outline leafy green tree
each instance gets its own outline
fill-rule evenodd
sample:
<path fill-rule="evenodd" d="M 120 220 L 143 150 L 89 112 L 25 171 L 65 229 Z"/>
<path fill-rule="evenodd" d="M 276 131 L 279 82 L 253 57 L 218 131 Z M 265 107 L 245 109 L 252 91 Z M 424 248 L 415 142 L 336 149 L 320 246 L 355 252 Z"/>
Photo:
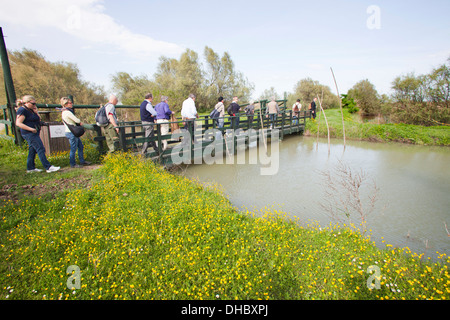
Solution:
<path fill-rule="evenodd" d="M 349 98 L 353 99 L 356 103 L 358 108 L 365 114 L 378 114 L 381 109 L 380 99 L 378 93 L 375 88 L 373 84 L 367 80 L 362 80 L 355 84 L 347 93 Z"/>
<path fill-rule="evenodd" d="M 426 98 L 426 88 L 425 84 L 426 77 L 422 75 L 416 77 L 413 72 L 408 74 L 403 76 L 396 77 L 392 83 L 392 88 L 394 91 L 393 98 L 397 101 L 402 101 L 419 102 L 423 102 Z"/>
<path fill-rule="evenodd" d="M 449 57 L 447 64 L 444 64 L 439 67 L 434 69 L 430 74 L 415 76 L 413 72 L 403 76 L 396 77 L 392 83 L 392 88 L 394 91 L 393 97 L 396 102 L 427 102 L 442 103 L 447 106 L 450 98 L 450 59 Z"/>
<path fill-rule="evenodd" d="M 181 56 L 179 60 L 162 56 L 158 66 L 157 71 L 154 75 L 154 87 L 159 93 L 169 96 L 169 104 L 174 107 L 172 108 L 180 111 L 182 103 L 188 96 L 191 93 L 195 94 L 197 98 L 197 105 L 202 104 L 202 85 L 204 81 L 203 72 L 199 63 L 198 54 L 194 51 L 188 48 Z"/>
<path fill-rule="evenodd" d="M 138 76 L 134 77 L 126 72 L 119 72 L 111 77 L 112 87 L 116 92 L 120 100 L 123 105 L 139 105 L 143 100 L 146 93 L 152 92 L 155 97 L 155 93 L 156 95 L 155 89 L 156 85 L 145 75 Z"/>
<path fill-rule="evenodd" d="M 222 58 L 215 52 L 210 48 L 206 46 L 204 50 L 204 54 L 206 61 L 205 86 L 205 92 L 209 97 L 213 97 L 224 96 L 229 99 L 229 92 L 231 88 L 230 82 L 232 75 L 233 64 L 230 57 L 228 53 L 224 53 Z"/>
<path fill-rule="evenodd" d="M 51 62 L 46 60 L 45 57 L 36 51 L 28 49 L 24 49 L 21 51 L 13 51 L 8 53 L 17 98 L 30 94 L 34 96 L 39 103 L 58 104 L 62 96 L 73 95 L 76 104 L 97 104 L 102 103 L 105 99 L 105 93 L 104 88 L 82 80 L 80 72 L 76 64 L 65 62 Z M 6 104 L 6 95 L 4 90 L 0 90 L 0 103 Z M 3 71 L 0 72 L 3 76 Z"/>
<path fill-rule="evenodd" d="M 314 98 L 319 97 L 322 101 L 322 106 L 324 109 L 331 108 L 335 108 L 339 107 L 339 100 L 337 96 L 331 92 L 331 89 L 327 86 L 323 85 L 316 81 L 310 78 L 306 78 L 301 80 L 295 85 L 293 93 L 289 95 L 288 101 L 288 105 L 292 106 L 297 99 L 301 99 L 302 110 L 307 110 L 310 104 Z"/>
<path fill-rule="evenodd" d="M 442 107 L 449 108 L 450 96 L 450 57 L 449 57 L 446 64 L 444 64 L 434 69 L 428 76 L 427 90 L 426 91 L 428 100 L 434 103 L 438 104 Z"/>
<path fill-rule="evenodd" d="M 450 121 L 450 108 L 449 104 L 450 92 L 450 56 L 446 63 L 434 69 L 428 74 L 416 76 L 412 73 L 402 76 L 397 77 L 392 83 L 392 88 L 394 92 L 392 96 L 393 100 L 391 115 L 391 120 L 395 122 L 402 122 L 411 124 L 434 125 L 448 124 Z"/>
<path fill-rule="evenodd" d="M 209 106 L 213 106 L 217 103 L 217 99 L 220 95 L 227 101 L 231 101 L 233 96 L 238 96 L 241 101 L 249 100 L 254 87 L 242 73 L 235 70 L 235 66 L 229 53 L 225 52 L 221 58 L 220 56 L 210 48 L 206 46 L 204 50 L 204 55 L 206 62 L 204 90 L 204 93 L 207 99 L 207 103 Z"/>
<path fill-rule="evenodd" d="M 177 90 L 181 92 L 186 99 L 191 92 L 197 96 L 202 95 L 202 85 L 204 81 L 204 76 L 203 71 L 199 62 L 199 58 L 197 53 L 193 50 L 187 49 L 181 56 L 176 69 L 177 72 L 175 82 Z"/>
<path fill-rule="evenodd" d="M 276 100 L 279 100 L 281 97 L 276 91 L 274 87 L 269 88 L 271 89 L 265 89 L 261 95 L 260 94 L 259 100 L 269 100 L 273 97 L 275 97 Z"/>
<path fill-rule="evenodd" d="M 118 92 L 122 102 L 126 104 L 138 104 L 147 92 L 152 92 L 155 102 L 159 102 L 159 96 L 163 94 L 169 97 L 169 104 L 172 110 L 179 111 L 184 100 L 192 93 L 196 95 L 196 105 L 198 110 L 208 110 L 216 104 L 219 96 L 231 100 L 234 95 L 238 96 L 242 102 L 249 98 L 253 87 L 243 75 L 234 69 L 234 64 L 228 53 L 224 53 L 222 58 L 210 48 L 205 47 L 206 70 L 200 62 L 198 54 L 194 50 L 187 49 L 178 59 L 170 58 L 164 56 L 160 57 L 158 66 L 152 81 L 145 76 L 134 77 L 126 72 L 119 72 L 112 77 L 113 86 Z"/>

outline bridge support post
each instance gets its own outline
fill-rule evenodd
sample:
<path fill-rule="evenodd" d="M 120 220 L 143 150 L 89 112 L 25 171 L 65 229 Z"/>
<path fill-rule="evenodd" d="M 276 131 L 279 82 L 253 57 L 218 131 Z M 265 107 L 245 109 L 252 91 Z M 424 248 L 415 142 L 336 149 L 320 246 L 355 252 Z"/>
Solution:
<path fill-rule="evenodd" d="M 120 148 L 125 152 L 127 151 L 126 140 L 126 128 L 124 127 L 119 127 L 119 136 Z"/>

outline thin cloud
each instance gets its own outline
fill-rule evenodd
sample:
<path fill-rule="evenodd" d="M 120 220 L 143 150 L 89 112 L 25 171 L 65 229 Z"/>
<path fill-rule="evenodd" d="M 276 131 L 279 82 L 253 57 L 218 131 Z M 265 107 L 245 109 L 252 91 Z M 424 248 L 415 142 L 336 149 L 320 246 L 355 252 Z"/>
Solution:
<path fill-rule="evenodd" d="M 39 0 L 28 2 L 26 9 L 20 1 L 13 1 L 3 4 L 0 13 L 0 20 L 10 24 L 20 24 L 31 29 L 39 27 L 53 27 L 82 40 L 87 42 L 86 46 L 97 44 L 98 45 L 107 46 L 114 50 L 119 50 L 126 53 L 130 57 L 139 59 L 157 55 L 166 55 L 171 56 L 180 54 L 184 49 L 176 44 L 154 39 L 146 35 L 134 33 L 124 26 L 115 21 L 114 18 L 105 13 L 105 8 L 101 0 Z M 24 12 L 28 14 L 32 13 L 32 19 L 20 19 Z"/>

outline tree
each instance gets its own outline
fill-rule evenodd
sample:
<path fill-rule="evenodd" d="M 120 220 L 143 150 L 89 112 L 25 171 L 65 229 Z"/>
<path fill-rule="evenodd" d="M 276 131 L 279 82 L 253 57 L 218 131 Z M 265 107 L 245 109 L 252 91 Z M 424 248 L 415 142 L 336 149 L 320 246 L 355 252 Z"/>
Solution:
<path fill-rule="evenodd" d="M 372 84 L 367 80 L 362 80 L 355 84 L 347 93 L 349 98 L 353 99 L 356 103 L 358 108 L 365 114 L 377 114 L 381 111 L 380 99 L 378 93 L 375 88 L 373 84 Z"/>
<path fill-rule="evenodd" d="M 226 51 L 220 59 L 219 55 L 210 48 L 206 46 L 204 50 L 204 54 L 206 62 L 205 79 L 205 88 L 204 93 L 207 98 L 208 104 L 212 106 L 217 102 L 217 97 L 222 96 L 227 101 L 231 101 L 233 96 L 238 96 L 241 101 L 249 100 L 254 87 L 242 73 L 235 70 L 234 62 Z"/>
<path fill-rule="evenodd" d="M 13 51 L 9 53 L 10 64 L 17 97 L 19 98 L 27 94 L 31 94 L 37 99 L 39 103 L 58 104 L 62 96 L 73 95 L 76 104 L 99 104 L 105 100 L 105 93 L 103 87 L 98 86 L 86 81 L 83 81 L 79 70 L 76 64 L 65 62 L 48 62 L 45 57 L 36 51 L 28 49 L 24 49 L 21 51 Z M 6 102 L 5 92 L 0 89 L 0 101 Z"/>
<path fill-rule="evenodd" d="M 449 106 L 450 90 L 450 56 L 446 63 L 434 69 L 428 74 L 416 76 L 412 73 L 397 77 L 392 83 L 392 88 L 394 92 L 392 96 L 393 100 L 391 114 L 391 121 L 425 125 L 435 125 L 448 124 L 450 121 L 450 110 Z"/>
<path fill-rule="evenodd" d="M 125 72 L 119 72 L 112 76 L 112 87 L 116 92 L 118 97 L 123 105 L 139 105 L 142 101 L 146 93 L 151 92 L 156 93 L 154 92 L 155 84 L 151 81 L 150 81 L 146 75 L 143 75 L 135 77 Z"/>
<path fill-rule="evenodd" d="M 198 110 L 211 109 L 217 102 L 217 97 L 222 96 L 230 100 L 235 94 L 242 102 L 249 98 L 253 87 L 242 74 L 234 69 L 234 65 L 228 53 L 224 53 L 223 57 L 219 59 L 219 55 L 209 48 L 205 47 L 206 70 L 204 70 L 195 51 L 188 49 L 178 59 L 170 58 L 164 56 L 160 57 L 158 66 L 152 81 L 145 76 L 134 77 L 124 72 L 120 72 L 112 77 L 114 88 L 118 91 L 122 101 L 131 104 L 138 104 L 137 102 L 142 100 L 146 92 L 151 92 L 156 102 L 161 94 L 168 96 L 172 110 L 179 111 L 184 100 L 192 93 L 196 95 L 196 105 Z"/>
<path fill-rule="evenodd" d="M 392 84 L 392 88 L 394 91 L 393 97 L 396 102 L 428 102 L 443 103 L 448 106 L 448 103 L 450 91 L 450 68 L 446 64 L 434 69 L 430 74 L 415 76 L 413 72 L 403 76 L 396 77 Z"/>
<path fill-rule="evenodd" d="M 432 102 L 441 105 L 441 107 L 449 108 L 450 96 L 450 56 L 447 60 L 447 64 L 444 64 L 435 69 L 427 76 L 428 78 L 426 91 L 427 95 L 427 99 Z"/>
<path fill-rule="evenodd" d="M 269 100 L 273 97 L 275 97 L 276 100 L 279 100 L 280 98 L 280 96 L 276 91 L 274 87 L 269 88 L 271 89 L 265 89 L 259 98 L 259 100 Z"/>
<path fill-rule="evenodd" d="M 327 86 L 321 84 L 317 81 L 313 80 L 310 78 L 306 78 L 301 80 L 295 85 L 293 93 L 289 95 L 288 101 L 288 105 L 293 105 L 296 99 L 300 99 L 302 104 L 306 109 L 313 100 L 315 97 L 319 96 L 322 101 L 322 106 L 324 109 L 331 108 L 335 108 L 339 107 L 339 101 L 337 96 L 331 92 L 331 89 Z"/>
<path fill-rule="evenodd" d="M 408 74 L 403 76 L 396 77 L 392 83 L 392 88 L 394 91 L 393 98 L 399 102 L 401 101 L 406 102 L 423 102 L 426 97 L 426 92 L 425 83 L 426 77 L 422 75 L 416 77 L 413 72 Z"/>
<path fill-rule="evenodd" d="M 205 93 L 210 97 L 214 97 L 222 96 L 228 99 L 232 98 L 231 97 L 232 93 L 230 93 L 231 87 L 230 83 L 233 79 L 232 80 L 233 72 L 233 63 L 229 55 L 226 51 L 221 59 L 219 55 L 210 48 L 206 46 L 204 50 L 204 54 L 206 61 L 205 84 Z"/>
<path fill-rule="evenodd" d="M 198 59 L 198 54 L 194 51 L 188 48 L 181 56 L 179 61 L 177 65 L 175 82 L 177 90 L 181 92 L 186 99 L 191 92 L 197 96 L 202 95 L 202 85 L 204 81 L 204 74 Z"/>
<path fill-rule="evenodd" d="M 158 60 L 160 60 L 157 71 L 154 75 L 154 82 L 153 90 L 165 95 L 169 97 L 170 103 L 176 110 L 180 110 L 182 103 L 188 96 L 191 93 L 195 94 L 198 98 L 196 101 L 198 106 L 203 103 L 201 96 L 202 92 L 202 86 L 204 79 L 203 72 L 198 60 L 198 55 L 194 50 L 187 49 L 181 56 L 179 60 L 163 56 Z"/>

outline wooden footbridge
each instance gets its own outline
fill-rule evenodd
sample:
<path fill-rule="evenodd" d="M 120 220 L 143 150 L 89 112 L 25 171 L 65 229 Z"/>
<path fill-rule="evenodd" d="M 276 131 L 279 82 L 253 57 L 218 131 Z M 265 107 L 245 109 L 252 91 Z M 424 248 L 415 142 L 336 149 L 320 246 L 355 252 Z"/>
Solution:
<path fill-rule="evenodd" d="M 185 122 L 181 120 L 169 122 L 171 128 L 168 134 L 161 136 L 161 124 L 154 124 L 155 137 L 145 139 L 143 127 L 140 121 L 124 122 L 119 122 L 119 139 L 116 146 L 121 150 L 140 152 L 143 142 L 156 142 L 158 151 L 148 148 L 146 156 L 164 165 L 173 164 L 175 154 L 178 159 L 183 158 L 183 163 L 202 163 L 202 156 L 207 148 L 209 153 L 220 151 L 225 156 L 235 155 L 239 147 L 247 148 L 254 143 L 259 146 L 271 140 L 276 134 L 276 138 L 281 140 L 287 135 L 303 133 L 306 121 L 310 116 L 309 112 L 304 111 L 300 112 L 299 117 L 294 117 L 291 110 L 286 109 L 286 100 L 277 101 L 280 105 L 280 112 L 274 121 L 270 121 L 265 114 L 267 100 L 259 101 L 260 107 L 253 116 L 241 115 L 224 117 L 224 126 L 219 129 L 218 122 L 207 115 L 200 116 L 195 120 L 191 120 L 195 125 L 185 127 Z M 106 140 L 96 128 L 97 135 L 94 139 L 101 149 L 102 141 Z M 235 118 L 240 118 L 238 127 L 233 127 Z M 163 151 L 163 140 L 168 141 L 168 147 Z"/>
<path fill-rule="evenodd" d="M 280 112 L 272 122 L 265 114 L 267 100 L 263 100 L 256 103 L 259 107 L 253 116 L 242 114 L 234 116 L 224 116 L 224 126 L 219 129 L 218 122 L 207 115 L 201 115 L 198 119 L 189 121 L 195 122 L 194 126 L 186 126 L 190 129 L 184 129 L 186 123 L 180 119 L 169 122 L 170 127 L 169 134 L 161 135 L 161 123 L 154 123 L 154 136 L 150 138 L 145 138 L 145 128 L 140 121 L 118 121 L 119 137 L 115 143 L 116 149 L 126 152 L 140 152 L 144 142 L 155 142 L 157 146 L 157 152 L 150 146 L 145 156 L 156 162 L 166 165 L 174 164 L 173 157 L 174 152 L 178 152 L 177 157 L 182 158 L 184 163 L 202 163 L 202 159 L 205 149 L 223 150 L 223 156 L 233 156 L 239 148 L 248 148 L 253 142 L 260 146 L 268 142 L 276 133 L 276 138 L 282 140 L 286 135 L 299 134 L 303 133 L 306 121 L 310 116 L 309 111 L 300 111 L 298 118 L 293 116 L 293 111 L 286 107 L 287 99 L 277 101 L 280 107 Z M 52 126 L 61 126 L 59 104 L 37 104 L 42 120 Z M 0 106 L 5 118 L 1 122 L 6 126 L 5 134 L 13 133 L 17 142 L 20 144 L 20 133 L 16 130 L 12 115 L 15 104 Z M 101 154 L 109 151 L 105 144 L 105 138 L 100 127 L 95 124 L 84 124 Z M 67 150 L 68 144 L 64 147 L 65 137 L 52 137 L 52 130 L 46 130 L 42 127 L 46 134 L 42 137 L 46 148 L 53 142 L 59 141 L 59 147 Z M 85 110 L 89 110 L 92 118 L 99 106 L 95 105 L 74 105 L 74 110 L 86 114 Z M 116 105 L 120 117 L 121 109 L 130 109 L 139 110 L 139 106 L 132 106 Z M 240 120 L 238 126 L 233 128 L 234 120 L 238 116 Z M 163 140 L 167 141 L 168 147 L 163 151 Z M 56 149 L 49 148 L 53 151 L 64 151 Z M 244 108 L 246 104 L 240 106 Z"/>

